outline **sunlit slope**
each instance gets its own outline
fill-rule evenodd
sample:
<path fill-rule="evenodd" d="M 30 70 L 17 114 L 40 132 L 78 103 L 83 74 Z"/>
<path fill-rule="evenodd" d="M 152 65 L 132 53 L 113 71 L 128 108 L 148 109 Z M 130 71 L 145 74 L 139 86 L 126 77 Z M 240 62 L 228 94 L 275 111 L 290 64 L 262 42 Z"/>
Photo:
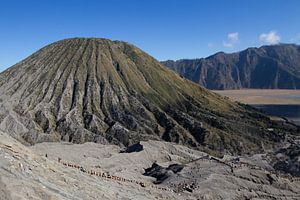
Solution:
<path fill-rule="evenodd" d="M 158 61 L 133 45 L 123 42 L 92 38 L 76 38 L 59 41 L 43 48 L 24 60 L 0 74 L 1 122 L 0 128 L 9 133 L 24 143 L 32 144 L 44 141 L 55 141 L 64 140 L 79 143 L 89 141 L 127 145 L 142 140 L 153 139 L 171 141 L 197 148 L 218 153 L 228 151 L 235 154 L 256 152 L 272 146 L 282 139 L 286 133 L 299 131 L 293 127 L 289 130 L 273 123 L 266 117 L 252 109 L 229 101 L 218 95 L 210 92 L 187 80 L 161 65 Z M 275 128 L 271 133 L 267 128 Z"/>

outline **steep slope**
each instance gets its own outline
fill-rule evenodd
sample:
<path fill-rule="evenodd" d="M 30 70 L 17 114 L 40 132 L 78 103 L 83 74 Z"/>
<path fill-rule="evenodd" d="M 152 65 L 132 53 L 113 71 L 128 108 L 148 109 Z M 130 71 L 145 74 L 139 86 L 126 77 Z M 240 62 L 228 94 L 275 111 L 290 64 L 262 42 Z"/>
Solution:
<path fill-rule="evenodd" d="M 284 129 L 253 109 L 228 101 L 216 94 L 212 93 L 185 79 L 165 67 L 153 58 L 134 46 L 125 42 L 88 38 L 76 38 L 64 40 L 48 45 L 24 60 L 0 74 L 0 129 L 9 133 L 14 137 L 26 144 L 33 144 L 45 141 L 57 141 L 62 140 L 77 143 L 91 141 L 105 144 L 110 143 L 127 146 L 138 141 L 152 139 L 170 141 L 213 152 L 230 152 L 236 154 L 256 152 L 272 146 L 282 139 L 286 133 L 299 131 L 294 128 Z M 271 126 L 275 131 L 267 131 Z"/>
<path fill-rule="evenodd" d="M 219 53 L 203 59 L 169 61 L 161 62 L 166 66 L 174 70 L 185 77 L 209 89 L 232 89 L 245 88 L 284 89 L 300 89 L 300 47 L 292 44 L 280 44 L 282 45 L 265 46 L 258 48 L 250 48 L 243 51 L 231 54 Z"/>

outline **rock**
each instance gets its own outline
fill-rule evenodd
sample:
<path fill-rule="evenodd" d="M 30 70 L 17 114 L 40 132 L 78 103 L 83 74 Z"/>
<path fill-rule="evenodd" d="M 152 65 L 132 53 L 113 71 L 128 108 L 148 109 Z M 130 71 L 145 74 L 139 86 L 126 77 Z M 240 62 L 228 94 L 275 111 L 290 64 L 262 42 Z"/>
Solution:
<path fill-rule="evenodd" d="M 46 132 L 50 132 L 49 127 L 49 121 L 46 117 L 42 112 L 43 111 L 38 111 L 37 113 L 36 111 L 35 117 L 35 121 L 41 126 L 42 130 L 46 133 Z"/>
<path fill-rule="evenodd" d="M 183 165 L 177 164 L 172 164 L 165 168 L 159 165 L 155 162 L 156 163 L 153 163 L 151 167 L 145 169 L 145 173 L 142 175 L 149 176 L 156 178 L 155 184 L 159 184 L 166 180 L 167 179 L 175 173 L 175 174 L 179 172 L 183 169 Z"/>
<path fill-rule="evenodd" d="M 276 152 L 277 155 L 281 154 L 280 155 L 282 156 L 273 157 L 274 161 L 273 160 L 274 165 L 273 163 L 274 170 L 275 169 L 283 173 L 286 173 L 291 175 L 294 176 L 300 177 L 300 148 L 299 144 L 293 144 L 286 148 L 283 148 Z"/>
<path fill-rule="evenodd" d="M 139 143 L 134 144 L 127 147 L 126 148 L 125 150 L 121 150 L 120 154 L 121 153 L 126 153 L 139 152 L 143 150 L 143 145 Z"/>
<path fill-rule="evenodd" d="M 175 174 L 181 171 L 184 167 L 183 165 L 177 164 L 172 164 L 170 165 L 165 169 L 173 171 Z"/>

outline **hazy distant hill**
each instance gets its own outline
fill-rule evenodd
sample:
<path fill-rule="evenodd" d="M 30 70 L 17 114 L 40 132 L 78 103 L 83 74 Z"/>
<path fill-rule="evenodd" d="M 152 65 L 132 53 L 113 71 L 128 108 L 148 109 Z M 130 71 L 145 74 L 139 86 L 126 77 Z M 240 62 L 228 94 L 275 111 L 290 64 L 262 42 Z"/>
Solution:
<path fill-rule="evenodd" d="M 229 54 L 221 52 L 206 58 L 198 59 L 184 59 L 176 61 L 169 60 L 161 63 L 176 71 L 185 77 L 209 89 L 226 89 L 249 88 L 280 89 L 300 89 L 300 46 L 292 44 L 279 44 L 281 45 L 264 46 L 257 48 L 249 48 L 240 52 Z"/>

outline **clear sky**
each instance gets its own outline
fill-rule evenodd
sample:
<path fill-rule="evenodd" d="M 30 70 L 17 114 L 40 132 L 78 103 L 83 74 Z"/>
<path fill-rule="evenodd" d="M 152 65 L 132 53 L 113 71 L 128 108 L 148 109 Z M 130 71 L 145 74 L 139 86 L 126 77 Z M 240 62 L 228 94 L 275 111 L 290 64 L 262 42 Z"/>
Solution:
<path fill-rule="evenodd" d="M 205 57 L 219 51 L 231 52 L 241 50 L 251 46 L 260 46 L 264 44 L 289 43 L 300 43 L 300 0 L 164 0 L 31 0 L 0 0 L 0 72 L 28 56 L 45 45 L 61 39 L 73 37 L 97 37 L 128 41 L 134 44 L 160 60 L 172 59 Z"/>

